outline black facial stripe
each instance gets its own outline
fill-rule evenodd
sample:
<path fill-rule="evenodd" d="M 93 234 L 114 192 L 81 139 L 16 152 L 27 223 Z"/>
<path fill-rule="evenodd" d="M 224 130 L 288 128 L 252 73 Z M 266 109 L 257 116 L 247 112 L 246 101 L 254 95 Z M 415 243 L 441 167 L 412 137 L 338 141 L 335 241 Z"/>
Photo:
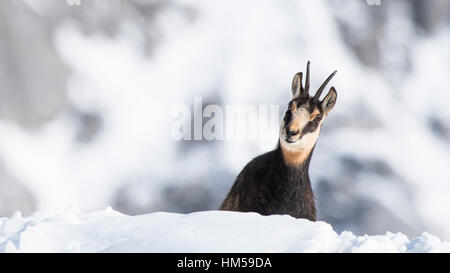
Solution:
<path fill-rule="evenodd" d="M 291 111 L 288 110 L 285 115 L 283 120 L 284 120 L 285 125 L 287 125 L 291 122 L 292 116 L 292 115 Z"/>
<path fill-rule="evenodd" d="M 320 119 L 321 121 L 322 117 L 321 115 L 318 115 L 314 120 L 309 122 L 303 129 L 302 131 L 302 135 L 313 132 L 317 129 L 319 124 L 320 124 Z"/>
<path fill-rule="evenodd" d="M 309 104 L 309 109 L 308 110 L 311 115 L 313 113 L 315 109 L 315 105 L 312 103 Z"/>
<path fill-rule="evenodd" d="M 314 132 L 317 129 L 317 125 L 316 125 L 311 122 L 310 122 L 303 128 L 302 132 L 302 136 L 308 133 Z"/>

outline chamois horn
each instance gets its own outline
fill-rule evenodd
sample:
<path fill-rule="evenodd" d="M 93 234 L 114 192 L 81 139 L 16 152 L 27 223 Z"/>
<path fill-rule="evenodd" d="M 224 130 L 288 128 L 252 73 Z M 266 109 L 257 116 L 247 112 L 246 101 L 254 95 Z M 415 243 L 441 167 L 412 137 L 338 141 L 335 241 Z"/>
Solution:
<path fill-rule="evenodd" d="M 317 91 L 313 99 L 313 101 L 318 102 L 321 95 L 326 86 L 329 82 L 334 76 L 337 72 L 338 71 L 334 71 L 325 81 L 320 87 Z"/>
<path fill-rule="evenodd" d="M 306 78 L 305 83 L 305 89 L 304 96 L 307 97 L 308 97 L 309 93 L 310 85 L 310 61 L 308 61 L 307 64 Z"/>

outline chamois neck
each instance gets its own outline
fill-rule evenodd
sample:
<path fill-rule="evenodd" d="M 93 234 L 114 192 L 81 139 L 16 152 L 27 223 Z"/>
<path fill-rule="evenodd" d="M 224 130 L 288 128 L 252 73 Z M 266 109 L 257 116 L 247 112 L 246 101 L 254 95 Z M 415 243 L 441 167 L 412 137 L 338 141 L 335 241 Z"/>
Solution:
<path fill-rule="evenodd" d="M 277 149 L 282 166 L 280 169 L 282 170 L 281 179 L 282 183 L 277 183 L 273 186 L 279 191 L 275 191 L 281 200 L 286 200 L 283 204 L 290 212 L 289 214 L 297 218 L 306 218 L 312 221 L 316 221 L 316 212 L 313 192 L 309 175 L 309 166 L 314 147 L 310 151 L 304 160 L 298 164 L 291 164 L 287 163 L 284 157 L 283 148 L 280 144 Z"/>
<path fill-rule="evenodd" d="M 291 150 L 284 148 L 279 142 L 278 145 L 277 149 L 279 153 L 281 156 L 283 163 L 290 169 L 301 171 L 307 174 L 308 174 L 309 167 L 311 158 L 315 147 L 315 144 L 311 149 L 307 150 L 303 149 L 295 150 Z"/>

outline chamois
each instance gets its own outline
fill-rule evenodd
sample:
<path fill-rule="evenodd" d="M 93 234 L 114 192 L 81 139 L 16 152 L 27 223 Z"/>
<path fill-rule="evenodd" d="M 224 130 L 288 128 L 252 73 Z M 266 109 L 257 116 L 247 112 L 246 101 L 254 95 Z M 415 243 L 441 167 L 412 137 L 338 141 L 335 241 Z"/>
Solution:
<path fill-rule="evenodd" d="M 263 215 L 280 214 L 287 214 L 297 218 L 305 218 L 315 222 L 316 218 L 315 198 L 312 190 L 308 171 L 310 162 L 321 128 L 323 121 L 335 104 L 337 96 L 336 90 L 333 86 L 323 100 L 319 100 L 322 93 L 328 83 L 337 72 L 333 72 L 320 87 L 313 98 L 309 95 L 310 79 L 310 62 L 308 61 L 306 74 L 305 87 L 302 83 L 303 73 L 299 72 L 294 76 L 292 84 L 292 92 L 293 98 L 289 103 L 288 108 L 281 125 L 278 143 L 275 149 L 251 160 L 240 173 L 220 208 L 222 210 L 246 212 L 256 212 Z"/>

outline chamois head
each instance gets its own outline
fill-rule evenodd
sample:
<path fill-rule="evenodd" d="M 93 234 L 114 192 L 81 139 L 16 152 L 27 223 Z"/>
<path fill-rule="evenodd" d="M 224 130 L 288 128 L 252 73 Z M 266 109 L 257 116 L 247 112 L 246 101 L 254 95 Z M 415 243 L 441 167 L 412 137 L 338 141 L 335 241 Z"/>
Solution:
<path fill-rule="evenodd" d="M 301 163 L 307 158 L 314 146 L 318 138 L 323 120 L 334 106 L 337 98 L 337 92 L 333 86 L 323 100 L 319 100 L 322 93 L 328 83 L 337 72 L 333 72 L 318 89 L 314 97 L 309 96 L 310 80 L 310 62 L 308 61 L 306 74 L 305 87 L 302 83 L 303 73 L 299 72 L 294 76 L 292 84 L 292 91 L 293 99 L 289 102 L 289 106 L 281 124 L 280 135 L 280 144 L 286 159 L 290 163 Z"/>

